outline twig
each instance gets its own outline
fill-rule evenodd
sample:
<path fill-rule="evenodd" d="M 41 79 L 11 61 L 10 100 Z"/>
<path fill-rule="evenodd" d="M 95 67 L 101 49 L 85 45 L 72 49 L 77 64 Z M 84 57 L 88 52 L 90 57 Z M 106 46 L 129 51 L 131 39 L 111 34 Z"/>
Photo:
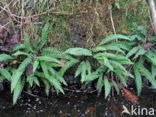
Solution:
<path fill-rule="evenodd" d="M 32 15 L 31 16 L 25 16 L 26 17 L 18 16 L 18 15 L 11 13 L 11 15 L 8 10 L 7 10 L 1 6 L 0 7 L 2 10 L 10 14 L 12 17 L 15 17 L 20 19 L 24 19 L 29 17 L 29 18 L 35 17 L 49 13 L 49 14 L 55 14 L 55 15 L 73 15 L 73 13 L 65 13 L 65 12 L 52 12 L 51 10 L 54 8 L 50 9 L 44 12 L 38 14 Z M 50 12 L 51 11 L 51 12 Z"/>
<path fill-rule="evenodd" d="M 112 8 L 111 5 L 109 9 L 110 11 L 110 17 L 111 21 L 114 34 L 116 35 L 116 32 L 113 19 L 112 14 Z M 117 37 L 116 40 L 117 42 Z"/>

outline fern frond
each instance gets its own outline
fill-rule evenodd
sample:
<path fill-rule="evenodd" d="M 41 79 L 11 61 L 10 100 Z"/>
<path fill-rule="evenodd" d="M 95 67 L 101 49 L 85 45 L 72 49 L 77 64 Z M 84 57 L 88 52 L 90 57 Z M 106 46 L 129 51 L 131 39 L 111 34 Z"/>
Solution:
<path fill-rule="evenodd" d="M 146 52 L 147 51 L 143 48 L 139 50 L 136 54 L 133 59 L 136 59 L 140 56 L 144 55 Z"/>
<path fill-rule="evenodd" d="M 49 96 L 50 85 L 48 81 L 46 79 L 42 78 L 41 77 L 41 81 L 44 83 L 45 87 L 45 91 L 47 96 Z"/>
<path fill-rule="evenodd" d="M 49 72 L 48 69 L 48 65 L 44 62 L 40 62 L 42 70 L 44 74 L 46 79 L 51 83 L 52 81 L 50 78 Z"/>
<path fill-rule="evenodd" d="M 15 59 L 11 56 L 6 54 L 0 54 L 0 62 L 3 61 L 8 60 L 10 60 Z"/>
<path fill-rule="evenodd" d="M 37 39 L 38 41 L 38 36 L 36 34 L 32 44 L 33 46 L 33 48 L 37 49 L 38 48 Z"/>
<path fill-rule="evenodd" d="M 15 46 L 12 51 L 13 51 L 13 52 L 17 50 L 24 49 L 25 47 L 25 45 L 24 44 L 20 44 L 16 46 Z"/>
<path fill-rule="evenodd" d="M 28 81 L 31 87 L 33 86 L 33 83 L 35 83 L 39 86 L 40 86 L 39 82 L 37 78 L 38 77 L 36 77 L 33 75 L 29 75 L 27 78 L 27 83 Z"/>
<path fill-rule="evenodd" d="M 24 80 L 19 79 L 15 87 L 13 94 L 13 105 L 16 104 L 17 100 L 21 93 L 25 84 L 25 80 L 23 79 Z"/>
<path fill-rule="evenodd" d="M 28 49 L 26 50 L 32 51 L 32 48 L 31 47 L 29 38 L 26 32 L 24 32 L 24 46 Z"/>
<path fill-rule="evenodd" d="M 70 48 L 68 49 L 63 53 L 68 54 L 69 54 L 77 56 L 92 56 L 92 51 L 88 50 L 89 49 L 79 48 Z"/>
<path fill-rule="evenodd" d="M 114 80 L 112 83 L 118 95 L 119 95 L 120 91 L 118 86 Z"/>
<path fill-rule="evenodd" d="M 140 47 L 138 46 L 133 48 L 128 52 L 129 53 L 125 56 L 128 57 L 129 57 L 133 55 L 138 51 Z"/>
<path fill-rule="evenodd" d="M 57 92 L 57 90 L 63 93 L 64 94 L 63 88 L 61 86 L 60 82 L 53 77 L 51 77 L 52 81 L 51 83 L 55 88 Z"/>
<path fill-rule="evenodd" d="M 135 64 L 133 68 L 135 76 L 135 81 L 137 89 L 138 97 L 140 95 L 142 87 L 142 80 L 141 75 L 138 69 L 137 64 Z"/>
<path fill-rule="evenodd" d="M 130 40 L 131 39 L 127 36 L 119 34 L 115 34 L 117 35 L 113 35 L 109 36 L 102 40 L 100 44 L 98 45 L 102 45 L 107 43 L 113 40 L 120 39 L 126 40 Z"/>
<path fill-rule="evenodd" d="M 35 60 L 41 61 L 50 62 L 54 62 L 60 64 L 62 63 L 57 59 L 53 57 L 47 56 L 40 56 L 35 58 L 37 59 Z"/>
<path fill-rule="evenodd" d="M 39 65 L 39 61 L 37 60 L 35 60 L 33 64 L 33 73 L 34 73 Z"/>
<path fill-rule="evenodd" d="M 61 51 L 56 48 L 52 47 L 50 47 L 42 49 L 42 55 L 48 56 L 47 55 L 52 57 L 61 58 L 63 57 L 61 56 L 63 56 Z"/>
<path fill-rule="evenodd" d="M 152 64 L 152 68 L 151 66 L 152 70 L 152 78 L 155 79 L 156 77 L 156 65 Z"/>
<path fill-rule="evenodd" d="M 155 89 L 156 87 L 156 80 L 151 77 L 152 76 L 150 72 L 142 65 L 139 67 L 140 72 L 143 74 L 144 74 L 145 78 L 154 86 Z"/>
<path fill-rule="evenodd" d="M 97 88 L 99 95 L 101 93 L 103 84 L 103 74 L 100 74 L 98 79 L 96 88 Z"/>
<path fill-rule="evenodd" d="M 39 45 L 40 50 L 45 44 L 47 40 L 48 32 L 48 31 L 50 24 L 51 23 L 47 22 L 42 30 L 41 39 L 41 43 L 40 41 Z"/>
<path fill-rule="evenodd" d="M 0 69 L 0 74 L 9 81 L 11 81 L 11 75 L 8 71 L 8 70 L 1 68 Z"/>
<path fill-rule="evenodd" d="M 62 83 L 67 86 L 67 84 L 63 77 L 58 73 L 60 72 L 58 72 L 51 67 L 49 67 L 49 70 L 52 75 L 58 80 Z"/>
<path fill-rule="evenodd" d="M 67 61 L 64 66 L 60 69 L 59 73 L 62 77 L 66 71 L 78 62 L 78 60 L 76 59 L 72 59 L 74 60 Z"/>
<path fill-rule="evenodd" d="M 105 92 L 105 100 L 109 94 L 111 90 L 111 85 L 106 77 L 104 79 Z"/>
<path fill-rule="evenodd" d="M 30 56 L 31 55 L 26 52 L 18 51 L 17 52 L 13 54 L 13 56 L 17 56 L 22 55 Z"/>
<path fill-rule="evenodd" d="M 17 70 L 14 71 L 12 76 L 11 79 L 11 93 L 15 88 L 16 86 L 18 81 L 21 77 L 27 66 L 31 61 L 33 59 L 29 58 L 26 58 L 19 66 Z"/>

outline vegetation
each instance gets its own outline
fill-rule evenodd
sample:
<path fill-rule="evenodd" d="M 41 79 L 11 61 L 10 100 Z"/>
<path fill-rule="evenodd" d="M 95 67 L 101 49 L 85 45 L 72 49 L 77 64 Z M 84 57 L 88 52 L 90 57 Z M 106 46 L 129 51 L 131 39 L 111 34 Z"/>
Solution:
<path fill-rule="evenodd" d="M 11 14 L 9 7 L 7 10 L 2 7 L 0 7 L 2 9 L 13 17 L 21 19 L 20 23 L 21 27 L 21 38 L 24 37 L 24 42 L 16 45 L 10 53 L 3 52 L 0 56 L 0 62 L 8 62 L 8 65 L 0 67 L 0 75 L 1 73 L 0 84 L 3 80 L 7 80 L 11 85 L 11 93 L 13 93 L 13 104 L 15 104 L 18 98 L 25 87 L 31 92 L 32 88 L 44 86 L 46 94 L 49 95 L 50 89 L 54 87 L 57 94 L 61 92 L 64 94 L 63 87 L 68 85 L 64 78 L 64 74 L 70 69 L 74 72 L 76 78 L 80 76 L 81 80 L 81 83 L 86 85 L 92 82 L 96 82 L 96 88 L 99 94 L 104 90 L 105 94 L 106 99 L 114 87 L 118 95 L 121 89 L 122 90 L 127 93 L 128 79 L 130 78 L 135 80 L 138 95 L 140 96 L 143 85 L 143 79 L 145 79 L 156 89 L 156 79 L 155 81 L 156 73 L 156 45 L 155 36 L 151 33 L 147 31 L 146 26 L 149 27 L 150 21 L 142 20 L 140 19 L 148 19 L 149 15 L 147 12 L 149 6 L 144 0 L 137 3 L 133 1 L 128 2 L 124 0 L 119 1 L 117 0 L 109 0 L 103 4 L 103 0 L 82 2 L 81 0 L 72 2 L 72 0 L 66 1 L 42 1 L 32 2 L 28 0 L 21 5 L 23 13 L 21 17 Z M 41 31 L 39 25 L 34 24 L 33 20 L 38 20 L 36 23 L 43 22 L 47 21 L 42 30 Z M 7 4 L 0 2 L 3 6 L 7 6 Z M 38 15 L 29 16 L 28 15 L 33 13 Z M 17 11 L 15 7 L 11 11 Z M 33 16 L 37 16 L 37 19 L 33 19 Z M 22 16 L 25 12 L 26 17 Z M 51 10 L 49 6 L 53 6 Z M 31 11 L 27 9 L 31 7 Z M 111 16 L 113 12 L 115 16 Z M 14 30 L 17 27 L 13 26 Z M 2 38 L 1 34 L 0 38 Z M 23 28 L 25 32 L 22 29 Z"/>

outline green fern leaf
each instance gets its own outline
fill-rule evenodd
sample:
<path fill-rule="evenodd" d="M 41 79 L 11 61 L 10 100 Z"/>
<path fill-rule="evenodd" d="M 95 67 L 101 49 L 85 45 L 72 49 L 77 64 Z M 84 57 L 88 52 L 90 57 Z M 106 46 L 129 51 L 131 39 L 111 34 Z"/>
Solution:
<path fill-rule="evenodd" d="M 31 47 L 29 38 L 26 32 L 24 32 L 24 44 L 27 49 L 27 50 L 32 51 L 32 48 Z"/>
<path fill-rule="evenodd" d="M 75 73 L 75 78 L 82 72 L 83 64 L 85 64 L 83 60 L 79 65 Z"/>
<path fill-rule="evenodd" d="M 155 79 L 156 75 L 156 65 L 152 64 L 152 78 Z"/>
<path fill-rule="evenodd" d="M 45 44 L 47 40 L 48 32 L 48 31 L 50 24 L 51 23 L 47 22 L 42 30 L 41 39 L 41 43 L 40 41 L 39 48 L 41 49 Z"/>
<path fill-rule="evenodd" d="M 96 89 L 97 87 L 98 93 L 101 93 L 102 88 L 103 84 L 103 74 L 101 74 L 98 79 L 97 85 Z"/>
<path fill-rule="evenodd" d="M 142 74 L 144 74 L 145 78 L 154 86 L 155 89 L 156 87 L 156 80 L 151 77 L 153 75 L 142 65 L 140 65 L 139 69 Z"/>
<path fill-rule="evenodd" d="M 13 54 L 13 56 L 17 56 L 22 55 L 30 56 L 28 53 L 20 51 L 17 51 L 17 52 Z"/>
<path fill-rule="evenodd" d="M 44 62 L 40 62 L 42 70 L 44 74 L 46 79 L 51 83 L 52 81 L 50 77 L 48 69 L 48 65 Z"/>
<path fill-rule="evenodd" d="M 146 52 L 146 50 L 142 48 L 143 49 L 140 49 L 134 57 L 133 59 L 136 59 L 140 56 L 145 54 Z"/>
<path fill-rule="evenodd" d="M 109 94 L 111 90 L 111 85 L 106 77 L 104 79 L 105 92 L 105 100 Z"/>
<path fill-rule="evenodd" d="M 36 60 L 41 61 L 50 62 L 54 62 L 60 64 L 62 63 L 57 59 L 53 57 L 47 56 L 39 56 L 41 57 L 36 57 Z"/>
<path fill-rule="evenodd" d="M 150 51 L 144 55 L 151 61 L 148 62 L 150 62 L 155 65 L 156 65 L 156 54 L 151 51 Z"/>
<path fill-rule="evenodd" d="M 13 48 L 13 52 L 14 51 L 22 49 L 26 48 L 25 47 L 25 45 L 24 44 L 20 44 L 16 46 Z"/>
<path fill-rule="evenodd" d="M 135 80 L 137 89 L 138 97 L 140 95 L 142 87 L 142 80 L 141 75 L 137 67 L 138 64 L 135 64 L 133 68 L 135 76 Z"/>
<path fill-rule="evenodd" d="M 102 40 L 102 42 L 98 45 L 102 45 L 107 43 L 113 40 L 120 39 L 126 40 L 130 40 L 131 39 L 127 36 L 119 34 L 115 34 L 117 35 L 113 35 L 109 36 Z"/>
<path fill-rule="evenodd" d="M 19 66 L 17 70 L 14 71 L 12 76 L 11 79 L 11 93 L 15 88 L 16 86 L 18 81 L 21 77 L 26 68 L 26 66 L 30 63 L 32 59 L 30 58 L 26 58 Z"/>
<path fill-rule="evenodd" d="M 9 81 L 11 81 L 11 75 L 8 71 L 8 70 L 1 68 L 0 69 L 0 74 Z"/>
<path fill-rule="evenodd" d="M 126 87 L 127 87 L 126 79 L 125 78 L 122 74 L 124 72 L 120 71 L 122 70 L 116 69 L 114 71 L 116 75 L 119 79 L 122 84 Z"/>
<path fill-rule="evenodd" d="M 134 54 L 138 51 L 140 47 L 135 47 L 131 49 L 126 56 L 127 58 L 128 56 L 128 58 Z"/>
<path fill-rule="evenodd" d="M 78 60 L 76 59 L 72 59 L 74 60 L 68 61 L 66 62 L 64 66 L 60 69 L 59 73 L 62 77 L 66 71 L 78 62 Z"/>
<path fill-rule="evenodd" d="M 16 104 L 17 100 L 21 93 L 25 84 L 25 80 L 20 81 L 22 80 L 20 79 L 19 79 L 16 86 L 15 87 L 13 94 L 13 105 Z"/>
<path fill-rule="evenodd" d="M 0 54 L 0 62 L 3 61 L 8 60 L 10 60 L 15 59 L 11 56 L 6 54 Z"/>
<path fill-rule="evenodd" d="M 39 86 L 40 86 L 39 82 L 37 78 L 38 77 L 36 77 L 33 75 L 29 75 L 27 78 L 27 83 L 28 81 L 31 87 L 33 86 L 33 83 L 35 83 Z"/>
<path fill-rule="evenodd" d="M 64 94 L 63 88 L 61 86 L 60 82 L 54 78 L 52 77 L 51 76 L 52 82 L 53 87 L 54 86 L 56 90 L 60 91 Z"/>
<path fill-rule="evenodd" d="M 41 78 L 41 79 L 45 86 L 45 91 L 47 96 L 49 96 L 50 86 L 49 82 L 45 79 L 43 78 Z"/>
<path fill-rule="evenodd" d="M 39 61 L 37 60 L 35 60 L 33 64 L 33 72 L 35 72 L 39 64 Z"/>
<path fill-rule="evenodd" d="M 38 48 L 37 39 L 38 41 L 38 36 L 36 34 L 35 37 L 33 41 L 33 46 L 36 50 Z"/>
<path fill-rule="evenodd" d="M 131 48 L 130 44 L 128 43 L 130 42 L 122 41 L 118 41 L 110 44 L 109 45 L 117 47 L 122 49 L 125 50 L 129 51 Z"/>
<path fill-rule="evenodd" d="M 120 91 L 118 86 L 114 80 L 112 83 L 118 95 L 119 95 Z"/>
<path fill-rule="evenodd" d="M 90 50 L 82 48 L 70 48 L 68 49 L 63 53 L 67 54 L 65 53 L 77 56 L 92 56 L 92 52 Z"/>
<path fill-rule="evenodd" d="M 63 56 L 61 51 L 56 48 L 52 47 L 50 47 L 42 49 L 42 55 L 48 56 L 46 55 L 57 58 L 62 58 Z"/>
<path fill-rule="evenodd" d="M 67 84 L 63 77 L 55 70 L 51 67 L 49 67 L 49 70 L 52 75 L 58 80 L 62 83 L 67 86 Z"/>

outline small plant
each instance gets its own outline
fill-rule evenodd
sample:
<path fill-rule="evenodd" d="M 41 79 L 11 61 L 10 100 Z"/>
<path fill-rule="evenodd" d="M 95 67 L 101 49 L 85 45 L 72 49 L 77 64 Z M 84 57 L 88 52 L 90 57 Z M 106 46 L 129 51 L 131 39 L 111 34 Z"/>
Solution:
<path fill-rule="evenodd" d="M 146 28 L 142 26 L 138 26 L 136 25 L 133 31 L 134 31 L 133 35 L 130 37 L 131 39 L 130 43 L 128 44 L 132 46 L 132 48 L 128 53 L 126 56 L 129 58 L 132 58 L 133 62 L 134 60 L 133 70 L 135 75 L 135 79 L 137 90 L 138 95 L 140 95 L 143 84 L 142 80 L 142 76 L 146 76 L 144 77 L 151 83 L 154 88 L 156 88 L 156 82 L 155 78 L 156 74 L 155 75 L 156 65 L 156 52 L 154 48 L 154 47 L 156 44 L 155 37 L 147 38 L 147 32 Z M 148 64 L 148 67 L 145 67 L 145 64 Z M 150 67 L 151 65 L 151 69 Z"/>
<path fill-rule="evenodd" d="M 40 86 L 40 81 L 42 81 L 43 82 L 45 86 L 45 90 L 47 95 L 49 94 L 49 90 L 51 86 L 55 86 L 54 87 L 57 93 L 61 92 L 64 93 L 61 84 L 67 85 L 63 77 L 63 75 L 67 69 L 77 62 L 77 60 L 72 58 L 71 56 L 63 54 L 62 52 L 53 47 L 43 48 L 46 43 L 49 25 L 50 25 L 48 21 L 42 30 L 41 39 L 41 41 L 39 36 L 36 36 L 31 45 L 28 35 L 24 32 L 24 43 L 17 46 L 13 49 L 13 57 L 9 55 L 5 54 L 1 54 L 0 57 L 0 61 L 8 60 L 11 62 L 12 66 L 5 69 L 1 68 L 0 71 L 1 75 L 6 79 L 11 82 L 11 91 L 13 94 L 13 104 L 15 104 L 25 85 L 28 83 L 29 87 L 32 87 L 34 83 L 35 85 Z M 60 70 L 58 71 L 54 69 L 56 68 L 60 68 Z"/>
<path fill-rule="evenodd" d="M 129 58 L 125 56 L 125 51 L 127 51 L 131 48 L 130 47 L 128 44 L 128 40 L 129 42 L 130 38 L 126 36 L 117 34 L 118 35 L 113 35 L 106 38 L 97 46 L 91 50 L 94 52 L 94 57 L 100 65 L 99 66 L 95 71 L 98 75 L 97 90 L 98 88 L 99 94 L 101 91 L 103 86 L 105 86 L 105 98 L 107 97 L 110 92 L 112 85 L 116 90 L 118 94 L 119 92 L 119 88 L 120 88 L 118 79 L 119 79 L 123 86 L 127 87 L 126 79 L 128 76 L 133 78 L 133 75 L 129 72 L 126 70 L 125 66 L 127 66 L 133 64 Z"/>

